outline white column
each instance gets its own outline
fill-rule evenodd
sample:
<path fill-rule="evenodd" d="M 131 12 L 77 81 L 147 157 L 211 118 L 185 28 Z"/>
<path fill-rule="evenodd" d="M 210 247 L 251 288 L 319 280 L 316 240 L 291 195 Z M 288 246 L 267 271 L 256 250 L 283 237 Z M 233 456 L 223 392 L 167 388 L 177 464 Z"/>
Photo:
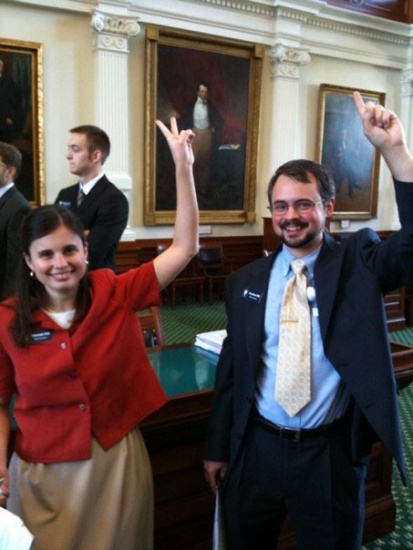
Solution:
<path fill-rule="evenodd" d="M 115 184 L 128 196 L 132 187 L 132 179 L 129 173 L 129 119 L 128 82 L 128 39 L 138 34 L 140 29 L 137 19 L 123 15 L 109 13 L 100 9 L 94 9 L 92 16 L 93 40 L 95 71 L 95 110 L 94 117 L 97 125 L 107 132 L 111 141 L 111 153 L 105 165 L 105 170 L 110 180 Z"/>
<path fill-rule="evenodd" d="M 399 116 L 404 128 L 407 144 L 410 150 L 413 151 L 413 122 L 412 118 L 413 108 L 413 67 L 410 63 L 401 73 L 400 82 L 401 86 L 400 95 L 400 113 L 397 113 Z M 394 230 L 398 230 L 400 226 L 397 209 L 393 201 L 394 207 L 393 219 L 391 229 Z"/>
<path fill-rule="evenodd" d="M 405 131 L 407 143 L 411 151 L 413 151 L 413 122 L 412 118 L 413 108 L 413 66 L 411 65 L 402 71 L 401 76 L 401 108 L 400 115 Z"/>
<path fill-rule="evenodd" d="M 300 125 L 299 78 L 300 67 L 306 65 L 310 62 L 310 56 L 307 50 L 300 48 L 287 46 L 279 43 L 271 48 L 270 53 L 272 76 L 275 83 L 274 88 L 272 134 L 270 139 L 273 144 L 272 150 L 274 154 L 273 165 L 278 166 L 287 161 L 301 156 L 299 131 Z"/>

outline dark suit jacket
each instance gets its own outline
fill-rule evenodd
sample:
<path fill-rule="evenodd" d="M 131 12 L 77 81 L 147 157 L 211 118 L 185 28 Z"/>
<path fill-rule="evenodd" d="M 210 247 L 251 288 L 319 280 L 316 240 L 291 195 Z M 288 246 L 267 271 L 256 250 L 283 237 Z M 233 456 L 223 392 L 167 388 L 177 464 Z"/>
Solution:
<path fill-rule="evenodd" d="M 108 268 L 115 270 L 115 257 L 117 245 L 127 224 L 129 209 L 127 199 L 121 191 L 104 176 L 102 177 L 85 197 L 79 208 L 77 206 L 78 184 L 62 189 L 57 196 L 55 203 L 69 208 L 77 214 L 82 222 L 85 229 L 90 231 L 87 239 L 89 247 L 89 269 Z"/>
<path fill-rule="evenodd" d="M 13 293 L 13 284 L 16 278 L 16 274 L 17 268 L 20 262 L 22 252 L 19 238 L 20 228 L 23 218 L 31 209 L 31 205 L 14 185 L 0 199 L 0 299 L 3 299 Z"/>
<path fill-rule="evenodd" d="M 372 230 L 362 229 L 340 243 L 326 235 L 314 270 L 314 276 L 321 331 L 326 355 L 339 373 L 354 399 L 351 422 L 353 458 L 367 456 L 375 439 L 381 440 L 396 460 L 403 480 L 405 473 L 402 451 L 396 385 L 389 346 L 383 294 L 413 281 L 413 185 L 396 183 L 396 193 L 402 229 L 382 242 Z M 228 336 L 224 343 L 218 366 L 206 456 L 207 460 L 234 462 L 242 446 L 249 418 L 253 407 L 264 334 L 263 329 L 269 276 L 276 252 L 268 257 L 256 261 L 228 278 L 226 300 L 228 319 Z M 250 299 L 247 290 L 261 299 Z"/>

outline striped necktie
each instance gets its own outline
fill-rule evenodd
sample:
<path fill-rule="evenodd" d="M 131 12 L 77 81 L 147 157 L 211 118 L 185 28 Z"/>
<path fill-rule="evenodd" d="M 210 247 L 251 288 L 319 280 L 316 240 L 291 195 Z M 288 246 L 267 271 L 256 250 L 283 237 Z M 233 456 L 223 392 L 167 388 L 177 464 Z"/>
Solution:
<path fill-rule="evenodd" d="M 79 207 L 83 201 L 86 195 L 85 194 L 82 188 L 83 187 L 80 187 L 78 192 L 77 199 L 77 206 Z"/>

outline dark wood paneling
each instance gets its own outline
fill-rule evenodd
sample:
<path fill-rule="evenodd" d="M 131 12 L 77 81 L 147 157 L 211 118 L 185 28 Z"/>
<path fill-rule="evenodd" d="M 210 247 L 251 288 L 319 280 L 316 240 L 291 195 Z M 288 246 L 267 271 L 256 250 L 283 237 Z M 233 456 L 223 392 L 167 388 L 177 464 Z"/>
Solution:
<path fill-rule="evenodd" d="M 220 240 L 223 245 L 225 258 L 230 262 L 234 270 L 239 268 L 262 256 L 263 245 L 262 236 L 258 235 L 254 236 L 214 237 L 214 240 Z M 141 239 L 130 242 L 128 241 L 121 241 L 118 246 L 116 257 L 116 271 L 120 273 L 137 266 L 139 263 L 143 263 L 152 260 L 156 255 L 156 249 L 157 239 Z M 208 238 L 201 238 L 200 242 L 208 241 Z M 162 242 L 167 242 L 171 239 L 162 239 Z"/>
<path fill-rule="evenodd" d="M 137 266 L 139 261 L 139 248 L 136 241 L 123 241 L 118 244 L 117 251 L 115 259 L 117 273 L 122 273 L 132 268 Z"/>

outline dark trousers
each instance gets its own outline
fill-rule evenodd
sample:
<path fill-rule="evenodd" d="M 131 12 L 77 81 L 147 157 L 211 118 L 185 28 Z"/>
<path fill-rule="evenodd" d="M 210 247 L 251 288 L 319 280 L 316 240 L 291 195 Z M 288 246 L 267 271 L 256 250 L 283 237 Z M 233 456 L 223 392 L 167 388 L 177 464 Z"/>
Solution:
<path fill-rule="evenodd" d="M 250 428 L 243 454 L 238 463 L 228 475 L 223 488 L 223 498 L 226 521 L 229 550 L 275 550 L 280 532 L 287 514 L 292 521 L 300 550 L 357 550 L 361 549 L 364 518 L 364 484 L 368 462 L 368 457 L 355 464 L 351 459 L 349 425 L 343 425 L 335 431 L 305 437 L 299 442 L 284 439 L 254 420 Z"/>

